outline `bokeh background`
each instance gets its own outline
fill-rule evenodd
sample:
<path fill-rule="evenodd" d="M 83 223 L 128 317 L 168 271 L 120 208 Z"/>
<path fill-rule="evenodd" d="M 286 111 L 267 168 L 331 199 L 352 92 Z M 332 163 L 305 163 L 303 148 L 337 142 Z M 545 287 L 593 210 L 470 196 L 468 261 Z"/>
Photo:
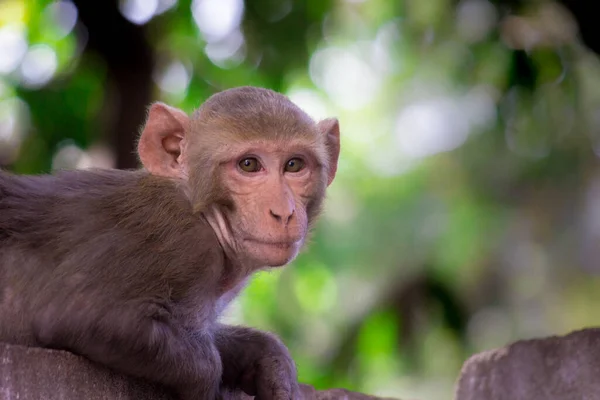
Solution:
<path fill-rule="evenodd" d="M 342 129 L 342 151 L 338 177 L 329 190 L 325 213 L 316 230 L 310 247 L 289 268 L 259 274 L 225 318 L 276 332 L 287 342 L 298 364 L 301 380 L 321 388 L 341 386 L 355 390 L 410 399 L 449 400 L 462 363 L 471 354 L 524 338 L 562 333 L 600 323 L 599 303 L 600 175 L 600 64 L 596 52 L 600 47 L 600 29 L 590 2 L 451 0 L 185 0 L 62 1 L 0 0 L 0 167 L 21 173 L 40 173 L 62 168 L 137 167 L 134 142 L 150 102 L 160 100 L 190 112 L 213 92 L 238 85 L 262 86 L 284 92 L 316 118 L 338 116 Z"/>

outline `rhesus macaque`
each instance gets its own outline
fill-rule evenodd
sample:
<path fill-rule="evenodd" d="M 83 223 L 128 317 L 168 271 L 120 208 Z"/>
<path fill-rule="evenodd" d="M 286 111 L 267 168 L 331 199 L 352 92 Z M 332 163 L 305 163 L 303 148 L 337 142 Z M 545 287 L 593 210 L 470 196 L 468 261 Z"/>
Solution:
<path fill-rule="evenodd" d="M 0 171 L 0 342 L 69 350 L 123 373 L 145 378 L 174 388 L 181 399 L 217 399 L 230 390 L 241 390 L 262 400 L 301 399 L 294 363 L 284 345 L 273 335 L 245 327 L 223 325 L 216 321 L 225 306 L 236 296 L 252 273 L 264 268 L 286 265 L 297 255 L 321 209 L 326 188 L 335 177 L 340 147 L 338 120 L 330 118 L 317 123 L 284 96 L 266 89 L 241 87 L 214 94 L 191 116 L 159 102 L 152 105 L 137 148 L 143 169 L 136 171 L 106 170 L 77 170 L 42 176 L 18 176 Z"/>

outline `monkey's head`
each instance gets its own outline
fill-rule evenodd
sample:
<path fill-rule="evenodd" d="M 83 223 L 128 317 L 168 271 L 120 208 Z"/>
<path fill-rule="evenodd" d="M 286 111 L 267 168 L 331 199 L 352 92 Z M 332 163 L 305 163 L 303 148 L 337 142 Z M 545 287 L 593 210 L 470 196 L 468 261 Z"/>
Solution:
<path fill-rule="evenodd" d="M 251 87 L 240 87 L 214 94 L 190 117 L 182 111 L 160 103 L 152 104 L 138 144 L 138 151 L 142 164 L 151 174 L 176 179 L 188 195 L 195 214 L 204 215 L 214 230 L 226 253 L 252 267 L 285 265 L 295 258 L 305 241 L 308 232 L 320 211 L 326 188 L 335 178 L 340 147 L 338 119 L 327 119 L 317 123 L 286 97 L 270 90 Z"/>

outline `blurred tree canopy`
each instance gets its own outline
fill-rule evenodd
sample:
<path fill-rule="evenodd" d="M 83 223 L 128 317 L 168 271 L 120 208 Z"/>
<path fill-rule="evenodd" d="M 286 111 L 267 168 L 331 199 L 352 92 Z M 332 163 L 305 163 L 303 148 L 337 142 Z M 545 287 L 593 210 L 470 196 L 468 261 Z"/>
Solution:
<path fill-rule="evenodd" d="M 594 308 L 599 299 L 600 177 L 598 162 L 600 147 L 600 29 L 588 1 L 459 0 L 245 0 L 131 0 L 96 2 L 80 0 L 5 0 L 0 3 L 0 166 L 21 173 L 40 173 L 62 168 L 136 167 L 135 141 L 149 104 L 157 99 L 190 112 L 212 93 L 232 86 L 255 85 L 282 91 L 316 118 L 338 115 L 342 129 L 342 157 L 337 179 L 331 188 L 325 213 L 308 250 L 288 268 L 260 274 L 226 317 L 279 333 L 298 362 L 301 380 L 321 388 L 338 386 L 383 395 L 434 400 L 452 399 L 454 383 L 463 360 L 473 353 L 517 339 L 559 333 L 600 323 Z"/>

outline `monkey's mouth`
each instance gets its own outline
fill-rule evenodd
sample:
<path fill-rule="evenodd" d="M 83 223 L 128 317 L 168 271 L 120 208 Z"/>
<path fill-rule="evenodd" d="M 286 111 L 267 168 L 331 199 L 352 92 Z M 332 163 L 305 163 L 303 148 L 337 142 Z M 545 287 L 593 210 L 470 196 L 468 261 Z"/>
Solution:
<path fill-rule="evenodd" d="M 283 266 L 287 264 L 297 256 L 302 244 L 302 240 L 290 240 L 286 238 L 286 240 L 273 240 L 247 239 L 245 242 L 245 248 L 248 254 L 256 263 L 262 267 L 268 267 L 273 268 Z"/>
<path fill-rule="evenodd" d="M 266 240 L 250 239 L 245 240 L 252 245 L 260 246 L 264 246 L 281 249 L 288 249 L 296 247 L 300 244 L 300 240 L 273 241 Z"/>

